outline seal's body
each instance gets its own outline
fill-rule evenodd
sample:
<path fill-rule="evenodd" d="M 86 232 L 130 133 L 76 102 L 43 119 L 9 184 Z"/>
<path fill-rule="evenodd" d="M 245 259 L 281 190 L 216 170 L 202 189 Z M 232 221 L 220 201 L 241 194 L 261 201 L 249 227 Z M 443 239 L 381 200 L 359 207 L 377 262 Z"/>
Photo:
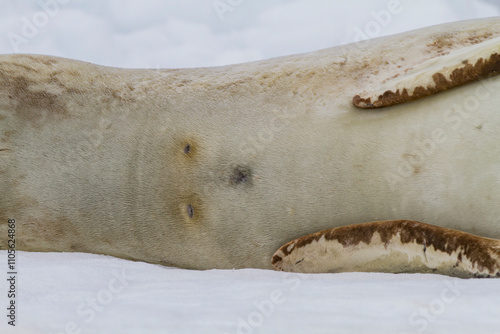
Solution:
<path fill-rule="evenodd" d="M 275 250 L 289 240 L 324 229 L 378 220 L 409 219 L 492 238 L 500 237 L 500 76 L 494 76 L 500 67 L 495 54 L 500 53 L 500 18 L 449 24 L 312 53 L 224 67 L 177 70 L 130 70 L 102 67 L 86 63 L 47 56 L 12 55 L 0 57 L 0 234 L 7 236 L 7 219 L 17 220 L 17 249 L 36 251 L 84 251 L 195 269 L 256 267 L 271 268 L 270 259 Z M 360 107 L 386 107 L 374 110 L 357 108 L 352 102 Z M 392 93 L 376 93 L 381 87 Z M 7 248 L 4 236 L 0 248 Z"/>

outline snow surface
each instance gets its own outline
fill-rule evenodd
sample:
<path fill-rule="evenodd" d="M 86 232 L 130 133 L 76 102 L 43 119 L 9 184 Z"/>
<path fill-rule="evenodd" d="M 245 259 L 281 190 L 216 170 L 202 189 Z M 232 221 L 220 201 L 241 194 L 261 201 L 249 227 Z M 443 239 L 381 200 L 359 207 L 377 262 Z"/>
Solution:
<path fill-rule="evenodd" d="M 170 268 L 98 255 L 71 253 L 36 253 L 18 252 L 17 327 L 7 326 L 7 251 L 0 251 L 0 265 L 5 273 L 0 285 L 0 333 L 330 333 L 500 333 L 500 280 L 461 280 L 437 275 L 343 274 L 300 275 L 253 269 L 193 271 Z M 54 55 L 121 67 L 190 67 L 223 65 L 316 50 L 368 37 L 377 37 L 444 22 L 500 15 L 500 1 L 437 0 L 360 0 L 356 1 L 300 0 L 251 1 L 239 0 L 203 0 L 165 1 L 160 0 L 122 1 L 32 0 L 21 1 L 0 0 L 0 53 L 33 53 Z M 379 15 L 398 1 L 400 10 L 388 18 Z M 221 3 L 232 4 L 226 12 L 217 12 L 214 6 Z"/>
<path fill-rule="evenodd" d="M 145 263 L 128 261 L 100 255 L 73 253 L 40 253 L 18 252 L 19 275 L 18 327 L 1 333 L 287 333 L 472 333 L 500 333 L 500 279 L 464 280 L 437 275 L 379 274 L 346 273 L 340 274 L 293 274 L 255 269 L 194 271 L 170 268 Z M 2 280 L 0 291 L 7 291 L 6 283 Z"/>

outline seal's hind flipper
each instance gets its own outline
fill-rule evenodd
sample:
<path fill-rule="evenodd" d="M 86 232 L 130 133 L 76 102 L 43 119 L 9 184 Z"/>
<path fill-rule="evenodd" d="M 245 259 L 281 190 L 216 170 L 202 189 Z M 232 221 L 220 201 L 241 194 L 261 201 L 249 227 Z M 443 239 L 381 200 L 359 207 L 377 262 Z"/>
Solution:
<path fill-rule="evenodd" d="M 272 257 L 272 264 L 276 269 L 284 271 L 315 273 L 334 272 L 379 272 L 398 273 L 409 272 L 434 273 L 460 277 L 500 277 L 500 240 L 485 238 L 458 231 L 412 221 L 399 220 L 395 221 L 382 221 L 339 227 L 319 232 L 296 239 L 282 246 Z"/>
<path fill-rule="evenodd" d="M 389 106 L 407 102 L 438 93 L 448 89 L 481 79 L 498 74 L 500 70 L 500 38 L 494 38 L 481 43 L 459 49 L 446 55 L 430 59 L 394 77 L 381 82 L 370 91 L 366 91 L 353 97 L 353 104 L 360 108 L 376 108 Z"/>

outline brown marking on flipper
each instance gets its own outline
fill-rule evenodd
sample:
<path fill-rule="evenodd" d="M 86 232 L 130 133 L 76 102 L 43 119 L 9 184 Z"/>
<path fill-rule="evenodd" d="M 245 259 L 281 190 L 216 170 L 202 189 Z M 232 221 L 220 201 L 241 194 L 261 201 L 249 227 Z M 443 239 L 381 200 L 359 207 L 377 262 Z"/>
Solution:
<path fill-rule="evenodd" d="M 459 231 L 408 220 L 399 220 L 395 221 L 383 221 L 344 226 L 322 231 L 296 239 L 280 247 L 272 258 L 272 264 L 277 270 L 300 272 L 346 272 L 350 271 L 407 272 L 429 272 L 460 277 L 500 277 L 500 240 L 485 238 Z"/>
<path fill-rule="evenodd" d="M 364 92 L 353 97 L 353 104 L 358 108 L 379 108 L 409 102 L 475 81 L 493 76 L 500 72 L 500 38 L 496 38 L 464 48 L 444 56 L 431 59 L 403 73 L 398 74 L 378 84 L 372 91 Z"/>

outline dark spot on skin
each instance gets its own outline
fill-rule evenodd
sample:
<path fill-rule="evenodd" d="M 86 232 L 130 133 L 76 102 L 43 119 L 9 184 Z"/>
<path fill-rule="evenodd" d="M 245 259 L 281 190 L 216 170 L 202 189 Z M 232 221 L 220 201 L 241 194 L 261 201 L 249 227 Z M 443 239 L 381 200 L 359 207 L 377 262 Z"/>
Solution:
<path fill-rule="evenodd" d="M 169 220 L 183 222 L 187 225 L 186 226 L 192 227 L 196 226 L 204 221 L 205 213 L 206 208 L 204 204 L 196 193 L 193 193 L 185 195 L 181 195 L 174 200 L 171 198 L 167 198 L 166 207 L 166 214 Z"/>
<path fill-rule="evenodd" d="M 193 218 L 194 214 L 194 209 L 192 205 L 190 204 L 188 204 L 187 207 L 187 213 L 190 218 Z"/>
<path fill-rule="evenodd" d="M 232 185 L 245 184 L 251 185 L 252 181 L 252 174 L 250 169 L 246 167 L 240 166 L 236 166 L 233 170 L 230 181 Z"/>
<path fill-rule="evenodd" d="M 198 157 L 198 152 L 200 147 L 195 139 L 194 140 L 191 136 L 187 136 L 176 143 L 176 150 L 180 150 L 178 151 L 182 156 L 182 161 L 191 161 L 191 162 Z M 187 160 L 184 159 L 189 159 Z"/>
<path fill-rule="evenodd" d="M 245 171 L 237 170 L 236 169 L 233 180 L 237 183 L 239 183 L 246 182 L 248 178 L 248 174 Z"/>

